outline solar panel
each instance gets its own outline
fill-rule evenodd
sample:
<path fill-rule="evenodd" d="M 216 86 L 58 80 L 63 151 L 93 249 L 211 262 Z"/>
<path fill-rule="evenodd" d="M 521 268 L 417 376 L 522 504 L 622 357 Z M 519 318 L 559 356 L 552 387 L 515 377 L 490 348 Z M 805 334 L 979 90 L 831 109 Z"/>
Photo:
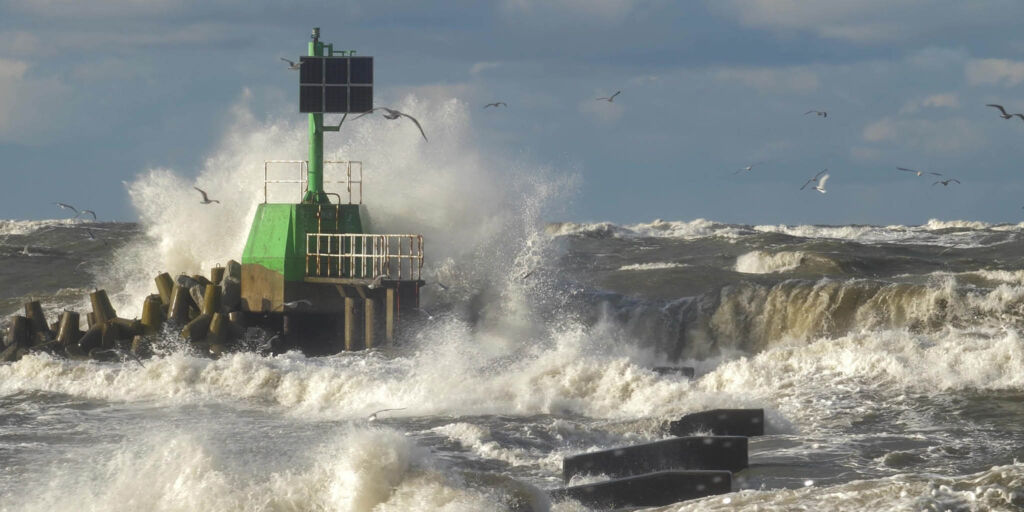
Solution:
<path fill-rule="evenodd" d="M 348 70 L 349 58 L 333 58 L 331 59 L 325 59 L 326 68 L 325 75 L 325 84 L 347 85 L 349 82 L 348 78 L 349 76 Z"/>
<path fill-rule="evenodd" d="M 319 84 L 323 82 L 323 57 L 300 57 L 300 84 Z"/>
<path fill-rule="evenodd" d="M 361 113 L 371 110 L 373 106 L 373 57 L 315 57 L 305 56 L 300 58 L 300 113 Z"/>
<path fill-rule="evenodd" d="M 350 91 L 349 112 L 356 113 L 361 113 L 369 111 L 373 108 L 373 90 L 372 86 L 353 85 L 349 87 Z"/>
<path fill-rule="evenodd" d="M 324 88 L 324 112 L 348 112 L 348 93 L 349 87 L 345 86 L 341 86 L 329 85 Z"/>
<path fill-rule="evenodd" d="M 302 85 L 300 88 L 300 113 L 314 113 L 323 112 L 323 86 L 314 86 Z"/>
<path fill-rule="evenodd" d="M 373 84 L 373 57 L 350 57 L 350 83 L 355 84 Z"/>

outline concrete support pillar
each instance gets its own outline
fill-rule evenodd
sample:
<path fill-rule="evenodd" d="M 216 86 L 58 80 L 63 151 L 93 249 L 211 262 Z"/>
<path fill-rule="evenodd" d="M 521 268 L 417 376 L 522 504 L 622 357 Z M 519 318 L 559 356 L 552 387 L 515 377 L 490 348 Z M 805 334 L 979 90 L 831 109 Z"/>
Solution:
<path fill-rule="evenodd" d="M 364 346 L 367 350 L 373 348 L 375 344 L 376 322 L 376 300 L 371 297 L 367 297 L 364 302 L 365 323 L 364 328 Z"/>
<path fill-rule="evenodd" d="M 351 297 L 345 297 L 344 302 L 344 334 L 345 350 L 350 351 L 356 350 L 355 341 L 355 299 Z"/>
<path fill-rule="evenodd" d="M 396 305 L 395 302 L 396 297 L 394 288 L 387 288 L 385 295 L 385 338 L 388 345 L 393 344 L 395 336 Z"/>

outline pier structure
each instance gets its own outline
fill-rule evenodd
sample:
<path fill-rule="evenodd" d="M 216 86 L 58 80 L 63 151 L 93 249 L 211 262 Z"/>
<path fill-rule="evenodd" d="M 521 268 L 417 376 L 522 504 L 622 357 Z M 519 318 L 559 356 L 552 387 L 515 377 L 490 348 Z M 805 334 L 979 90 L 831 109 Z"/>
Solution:
<path fill-rule="evenodd" d="M 339 131 L 349 113 L 365 113 L 373 109 L 373 58 L 335 49 L 333 45 L 319 41 L 319 28 L 314 28 L 306 55 L 299 59 L 299 111 L 308 115 L 309 144 L 307 160 L 272 160 L 264 164 L 264 198 L 253 219 L 241 262 L 241 304 L 248 323 L 274 328 L 307 353 L 318 354 L 372 347 L 382 342 L 393 342 L 402 311 L 419 307 L 419 289 L 422 285 L 423 237 L 417 234 L 370 234 L 363 219 L 368 217 L 363 202 L 363 167 L 360 161 L 324 161 L 323 156 L 324 132 Z M 276 202 L 271 198 L 283 188 L 297 187 L 300 194 L 289 202 Z M 344 116 L 338 126 L 324 126 L 326 113 L 338 113 Z M 328 169 L 335 179 L 324 181 Z M 337 186 L 332 191 L 324 184 Z"/>

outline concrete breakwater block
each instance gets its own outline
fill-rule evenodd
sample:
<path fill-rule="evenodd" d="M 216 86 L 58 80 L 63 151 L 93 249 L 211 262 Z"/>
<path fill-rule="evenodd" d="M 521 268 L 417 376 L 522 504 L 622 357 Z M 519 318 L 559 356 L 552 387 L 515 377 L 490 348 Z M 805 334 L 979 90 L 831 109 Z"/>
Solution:
<path fill-rule="evenodd" d="M 661 375 L 682 375 L 688 378 L 693 378 L 695 375 L 695 368 L 691 367 L 680 367 L 660 366 L 651 368 L 657 373 Z"/>
<path fill-rule="evenodd" d="M 711 470 L 740 471 L 748 466 L 748 441 L 746 437 L 732 436 L 706 436 L 704 437 L 680 437 L 650 443 L 576 455 L 563 459 L 563 478 L 567 483 L 574 475 L 594 475 L 603 474 L 615 477 L 627 476 L 666 470 Z"/>
<path fill-rule="evenodd" d="M 716 409 L 685 415 L 680 419 L 669 424 L 669 432 L 673 435 L 684 436 L 699 432 L 710 432 L 715 435 L 730 436 L 759 436 L 764 435 L 764 409 Z"/>
<path fill-rule="evenodd" d="M 731 474 L 727 471 L 663 471 L 654 473 L 589 484 L 556 489 L 549 492 L 553 500 L 574 499 L 588 507 L 597 508 L 648 507 L 664 506 L 687 500 L 728 493 L 732 490 Z"/>

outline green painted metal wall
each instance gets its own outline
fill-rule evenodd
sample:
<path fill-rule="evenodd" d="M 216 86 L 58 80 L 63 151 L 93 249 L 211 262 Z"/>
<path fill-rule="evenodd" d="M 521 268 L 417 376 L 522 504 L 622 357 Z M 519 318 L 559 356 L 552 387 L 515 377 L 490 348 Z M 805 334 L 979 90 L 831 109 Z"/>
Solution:
<path fill-rule="evenodd" d="M 306 234 L 318 232 L 317 204 L 260 204 L 252 223 L 242 258 L 242 264 L 258 264 L 268 269 L 283 275 L 285 281 L 303 281 L 305 274 Z M 335 205 L 322 205 L 325 210 L 330 209 L 330 215 L 325 215 L 320 227 L 322 233 L 364 233 L 359 212 L 359 205 L 339 205 L 340 219 L 334 223 L 333 216 Z"/>

